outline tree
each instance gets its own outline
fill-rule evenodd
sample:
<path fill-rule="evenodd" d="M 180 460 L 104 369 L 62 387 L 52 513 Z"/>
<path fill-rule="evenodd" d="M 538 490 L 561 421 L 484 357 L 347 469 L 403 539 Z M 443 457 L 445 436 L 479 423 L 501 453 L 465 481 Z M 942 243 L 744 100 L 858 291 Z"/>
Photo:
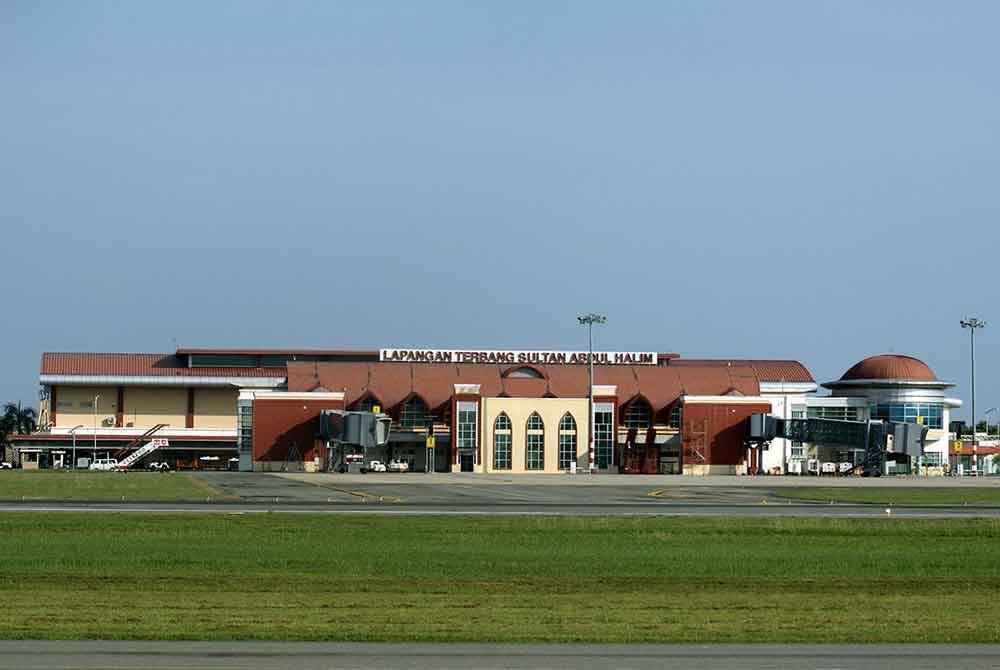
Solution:
<path fill-rule="evenodd" d="M 34 432 L 37 426 L 36 413 L 34 409 L 29 407 L 22 407 L 20 402 L 16 404 L 12 403 L 5 403 L 2 420 L 4 432 L 8 434 L 28 434 Z"/>
<path fill-rule="evenodd" d="M 0 461 L 5 461 L 9 459 L 7 453 L 9 445 L 8 435 L 13 432 L 8 418 L 5 413 L 4 415 L 0 415 Z"/>

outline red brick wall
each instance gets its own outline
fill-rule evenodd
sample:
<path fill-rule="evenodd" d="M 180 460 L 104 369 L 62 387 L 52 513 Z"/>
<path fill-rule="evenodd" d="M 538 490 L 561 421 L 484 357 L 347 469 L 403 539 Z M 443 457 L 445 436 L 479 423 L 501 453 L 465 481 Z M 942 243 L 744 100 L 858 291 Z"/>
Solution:
<path fill-rule="evenodd" d="M 745 459 L 746 451 L 743 444 L 747 433 L 747 419 L 752 413 L 771 412 L 771 404 L 698 404 L 685 404 L 683 411 L 682 454 L 683 466 L 703 464 L 722 465 L 737 465 Z"/>
<path fill-rule="evenodd" d="M 263 399 L 259 398 L 254 401 L 253 426 L 253 456 L 255 461 L 284 461 L 287 453 L 293 442 L 297 445 L 303 461 L 311 460 L 317 455 L 315 451 L 319 412 L 325 409 L 345 409 L 342 400 Z"/>

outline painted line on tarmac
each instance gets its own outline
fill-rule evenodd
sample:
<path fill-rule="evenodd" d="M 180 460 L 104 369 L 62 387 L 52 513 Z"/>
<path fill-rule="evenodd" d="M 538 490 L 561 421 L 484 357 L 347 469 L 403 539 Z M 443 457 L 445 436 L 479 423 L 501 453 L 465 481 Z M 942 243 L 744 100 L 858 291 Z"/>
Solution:
<path fill-rule="evenodd" d="M 398 503 L 402 502 L 402 498 L 395 496 L 386 496 L 374 494 L 363 491 L 357 491 L 334 486 L 325 485 L 319 482 L 308 480 L 300 480 L 296 479 L 296 481 L 304 481 L 316 487 L 326 490 L 330 490 L 360 498 L 364 504 L 372 500 L 382 503 Z"/>

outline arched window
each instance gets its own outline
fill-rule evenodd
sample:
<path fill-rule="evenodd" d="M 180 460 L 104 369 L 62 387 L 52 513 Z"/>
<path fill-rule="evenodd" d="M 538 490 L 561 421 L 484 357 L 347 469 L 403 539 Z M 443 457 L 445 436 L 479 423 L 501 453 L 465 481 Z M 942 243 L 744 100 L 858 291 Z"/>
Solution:
<path fill-rule="evenodd" d="M 371 395 L 366 395 L 355 404 L 354 411 L 368 412 L 372 412 L 374 407 L 382 405 L 378 400 L 378 399 Z"/>
<path fill-rule="evenodd" d="M 512 424 L 509 418 L 505 413 L 501 413 L 496 419 L 494 423 L 493 438 L 493 465 L 494 469 L 503 470 L 507 470 L 511 469 Z"/>
<path fill-rule="evenodd" d="M 533 413 L 527 420 L 526 429 L 526 470 L 544 470 L 544 425 L 541 418 L 537 413 Z"/>
<path fill-rule="evenodd" d="M 561 418 L 559 425 L 559 469 L 564 470 L 569 470 L 571 463 L 576 462 L 577 454 L 577 427 L 576 422 L 572 415 L 568 413 Z"/>
<path fill-rule="evenodd" d="M 426 428 L 427 424 L 428 414 L 426 403 L 418 396 L 414 395 L 407 399 L 403 406 L 400 418 L 400 424 L 402 428 L 417 429 Z"/>
<path fill-rule="evenodd" d="M 651 425 L 652 410 L 649 404 L 644 398 L 638 397 L 625 408 L 623 424 L 626 428 L 634 428 L 640 431 L 648 429 Z"/>
<path fill-rule="evenodd" d="M 683 410 L 682 405 L 678 403 L 672 409 L 670 413 L 669 426 L 677 430 L 681 430 L 683 419 Z"/>
<path fill-rule="evenodd" d="M 529 378 L 540 379 L 545 377 L 536 369 L 528 366 L 523 366 L 521 367 L 515 368 L 507 372 L 504 376 L 511 378 Z"/>

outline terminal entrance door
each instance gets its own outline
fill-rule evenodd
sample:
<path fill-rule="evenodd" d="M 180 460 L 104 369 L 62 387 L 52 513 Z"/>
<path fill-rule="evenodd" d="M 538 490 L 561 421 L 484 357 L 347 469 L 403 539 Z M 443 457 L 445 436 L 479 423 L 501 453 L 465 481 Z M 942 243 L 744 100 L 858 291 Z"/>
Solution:
<path fill-rule="evenodd" d="M 470 451 L 460 451 L 459 456 L 460 470 L 463 472 L 473 472 L 474 456 L 474 452 Z"/>

